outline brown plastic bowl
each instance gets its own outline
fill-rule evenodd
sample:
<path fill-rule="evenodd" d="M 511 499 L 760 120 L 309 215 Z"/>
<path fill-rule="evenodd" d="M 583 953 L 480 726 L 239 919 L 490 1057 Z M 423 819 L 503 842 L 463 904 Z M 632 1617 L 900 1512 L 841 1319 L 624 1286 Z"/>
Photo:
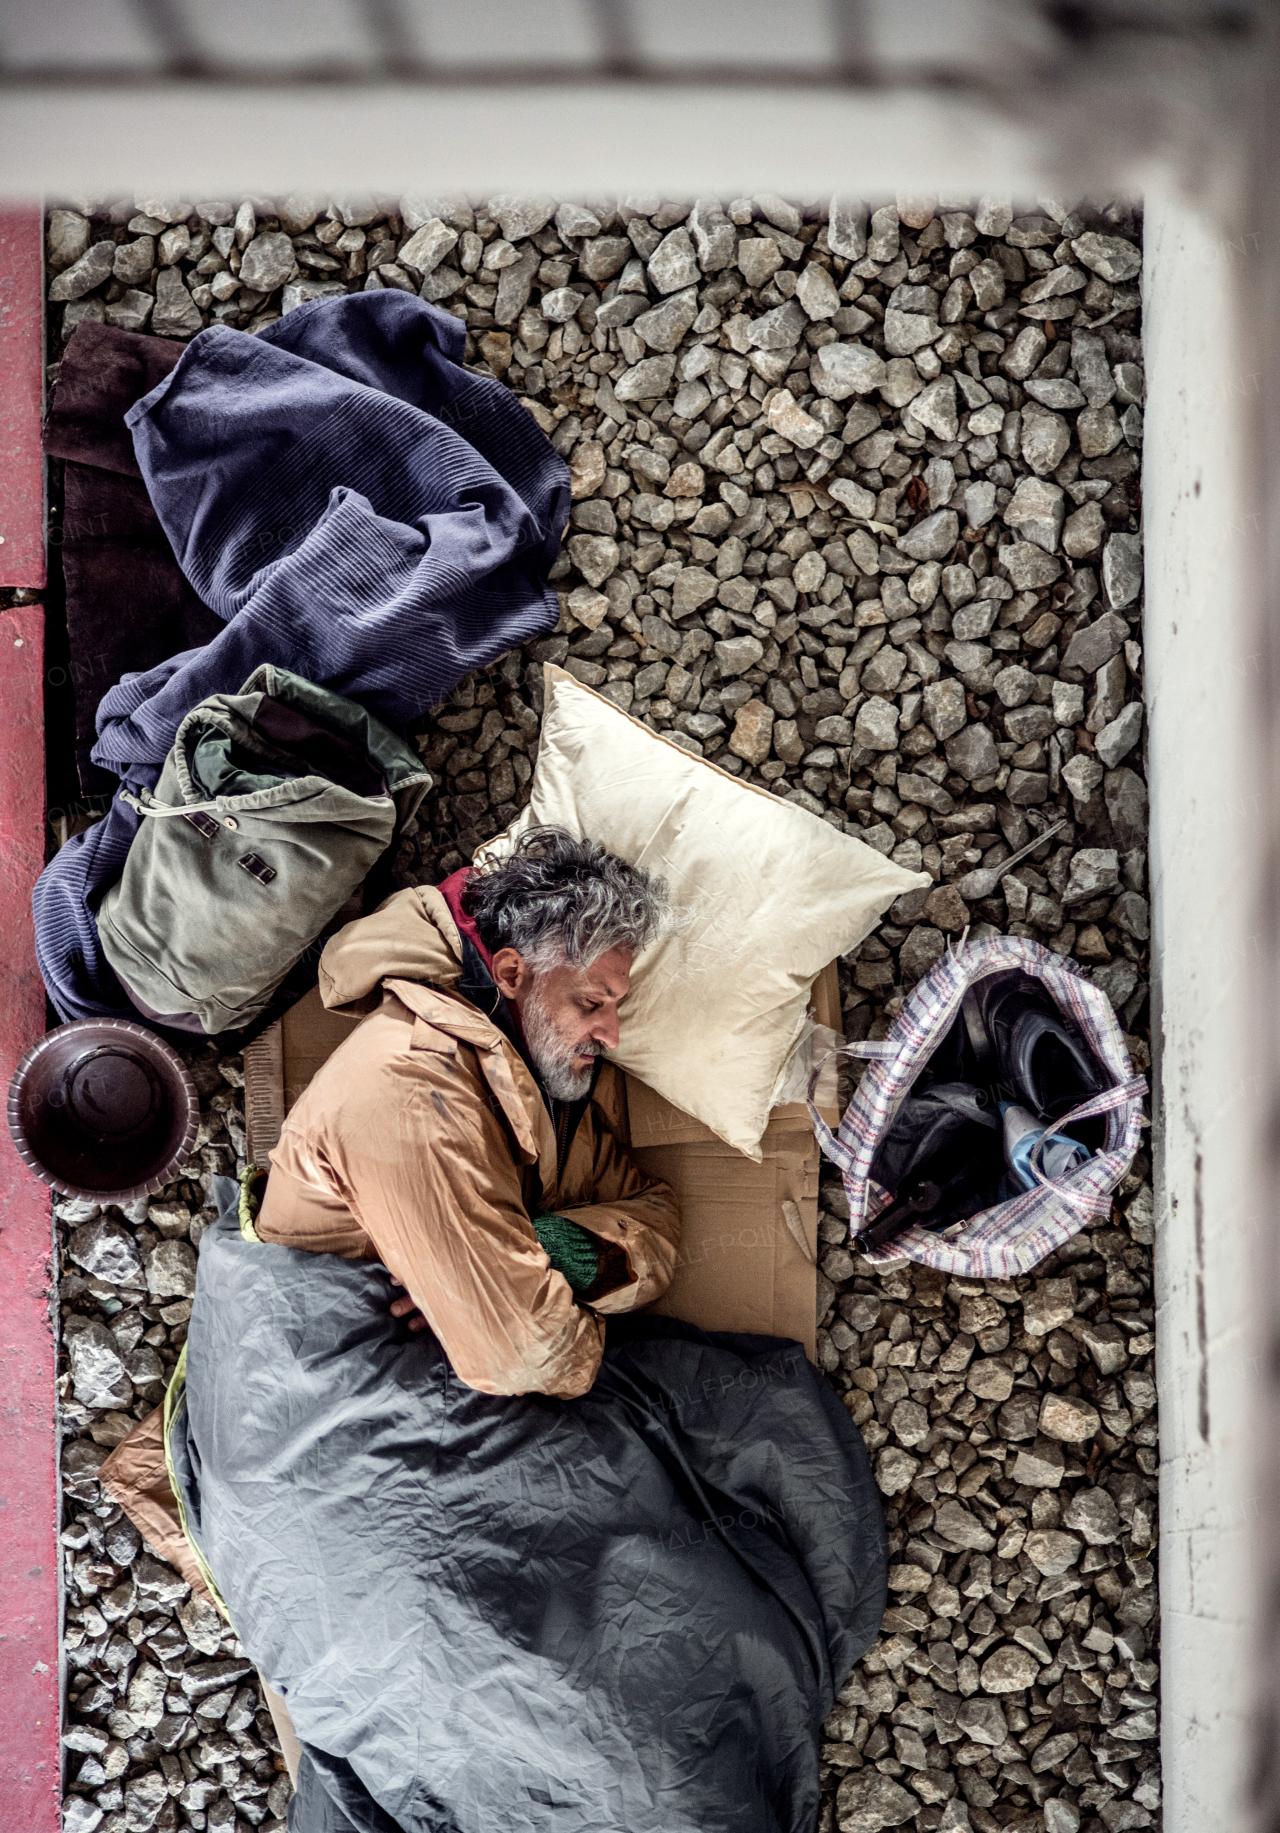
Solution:
<path fill-rule="evenodd" d="M 127 1202 L 155 1192 L 171 1180 L 192 1149 L 200 1120 L 197 1090 L 181 1059 L 168 1044 L 141 1026 L 125 1020 L 78 1020 L 51 1031 L 26 1053 L 14 1074 L 8 1094 L 8 1124 L 18 1152 L 37 1177 L 62 1194 L 92 1201 Z"/>

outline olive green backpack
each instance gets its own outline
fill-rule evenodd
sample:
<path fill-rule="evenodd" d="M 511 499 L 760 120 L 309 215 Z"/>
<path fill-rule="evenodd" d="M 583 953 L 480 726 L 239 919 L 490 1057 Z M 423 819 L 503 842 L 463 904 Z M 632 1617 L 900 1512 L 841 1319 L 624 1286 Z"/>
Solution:
<path fill-rule="evenodd" d="M 119 792 L 143 816 L 120 879 L 103 897 L 96 915 L 104 952 L 135 1004 L 148 1017 L 212 1035 L 245 1026 L 264 1011 L 285 975 L 358 887 L 420 804 L 432 780 L 414 750 L 360 705 L 271 664 L 256 669 L 237 695 L 211 695 L 184 717 L 154 793 Z"/>

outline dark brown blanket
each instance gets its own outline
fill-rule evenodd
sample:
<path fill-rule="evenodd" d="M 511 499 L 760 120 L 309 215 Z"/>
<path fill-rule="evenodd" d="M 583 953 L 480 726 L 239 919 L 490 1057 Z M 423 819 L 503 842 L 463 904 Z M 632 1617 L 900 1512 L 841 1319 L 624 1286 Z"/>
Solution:
<path fill-rule="evenodd" d="M 179 567 L 142 482 L 124 413 L 174 368 L 185 346 L 181 343 L 84 322 L 66 346 L 45 429 L 45 453 L 66 461 L 61 545 L 71 677 L 75 703 L 75 749 L 80 785 L 85 794 L 113 793 L 118 779 L 91 763 L 89 753 L 96 737 L 95 716 L 100 699 L 126 672 L 145 671 L 177 653 L 210 642 L 225 625 L 194 592 Z"/>

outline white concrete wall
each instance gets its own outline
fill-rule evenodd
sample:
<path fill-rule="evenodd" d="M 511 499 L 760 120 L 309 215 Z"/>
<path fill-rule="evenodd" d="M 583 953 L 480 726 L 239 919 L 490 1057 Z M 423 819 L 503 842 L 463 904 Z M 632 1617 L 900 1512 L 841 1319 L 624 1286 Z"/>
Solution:
<path fill-rule="evenodd" d="M 1266 1066 L 1256 1014 L 1262 995 L 1264 831 L 1261 647 L 1253 641 L 1249 568 L 1257 532 L 1244 460 L 1261 378 L 1249 372 L 1235 314 L 1255 249 L 1168 200 L 1152 196 L 1146 215 L 1145 324 L 1148 398 L 1144 463 L 1146 571 L 1146 690 L 1149 718 L 1157 1072 L 1157 1349 L 1161 1435 L 1160 1578 L 1163 1644 L 1163 1750 L 1166 1829 L 1189 1833 L 1249 1825 L 1250 1719 L 1258 1681 L 1251 1657 L 1260 1588 L 1254 1550 L 1259 1524 L 1258 1450 L 1265 1230 L 1270 1226 L 1262 1150 Z"/>

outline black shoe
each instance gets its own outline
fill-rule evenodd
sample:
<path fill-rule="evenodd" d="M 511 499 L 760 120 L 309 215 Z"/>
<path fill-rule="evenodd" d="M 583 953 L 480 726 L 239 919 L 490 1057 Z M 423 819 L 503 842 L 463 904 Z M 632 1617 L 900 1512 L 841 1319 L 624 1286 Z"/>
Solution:
<path fill-rule="evenodd" d="M 1111 1080 L 1038 978 L 1014 969 L 984 978 L 970 987 L 961 1016 L 971 1048 L 980 1054 L 984 1035 L 989 1056 L 983 1078 L 1007 1085 L 1016 1101 L 1042 1119 L 1054 1120 L 1111 1086 Z"/>

